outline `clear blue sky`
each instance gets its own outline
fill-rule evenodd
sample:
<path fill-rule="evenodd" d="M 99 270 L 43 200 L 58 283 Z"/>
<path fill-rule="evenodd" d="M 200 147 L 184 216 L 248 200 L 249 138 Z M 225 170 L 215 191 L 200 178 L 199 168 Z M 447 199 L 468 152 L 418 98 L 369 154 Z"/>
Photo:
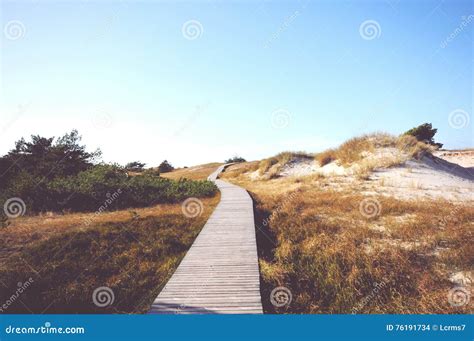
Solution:
<path fill-rule="evenodd" d="M 77 127 L 90 149 L 101 147 L 105 161 L 126 162 L 138 159 L 154 166 L 165 159 L 178 166 L 217 161 L 238 154 L 248 159 L 259 159 L 286 150 L 304 150 L 314 152 L 336 145 L 353 136 L 376 131 L 385 131 L 397 134 L 423 122 L 431 122 L 439 129 L 438 140 L 448 148 L 473 147 L 473 37 L 474 13 L 471 1 L 276 1 L 272 2 L 252 1 L 217 2 L 103 1 L 74 2 L 70 1 L 2 1 L 2 42 L 1 51 L 0 154 L 7 152 L 20 137 L 35 133 L 47 136 L 56 136 Z M 197 39 L 183 33 L 183 25 L 190 20 L 199 21 Z M 376 21 L 375 36 L 360 32 L 361 24 L 368 20 Z M 450 124 L 450 113 L 456 110 L 462 123 Z"/>

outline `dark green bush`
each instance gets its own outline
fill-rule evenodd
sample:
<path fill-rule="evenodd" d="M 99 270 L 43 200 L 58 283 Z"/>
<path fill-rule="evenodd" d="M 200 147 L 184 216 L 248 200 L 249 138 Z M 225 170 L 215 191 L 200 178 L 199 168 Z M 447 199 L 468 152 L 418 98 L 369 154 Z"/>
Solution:
<path fill-rule="evenodd" d="M 125 168 L 128 171 L 137 172 L 141 172 L 145 170 L 145 168 L 144 168 L 146 164 L 138 161 L 133 161 L 135 162 L 131 162 L 126 165 Z"/>
<path fill-rule="evenodd" d="M 174 170 L 174 167 L 166 160 L 165 160 L 158 166 L 158 170 L 161 174 L 162 173 L 170 172 Z"/>
<path fill-rule="evenodd" d="M 91 153 L 86 151 L 86 147 L 81 144 L 81 137 L 77 131 L 75 130 L 58 138 L 45 138 L 38 135 L 32 135 L 30 141 L 27 141 L 23 138 L 15 143 L 15 148 L 9 151 L 7 155 L 0 157 L 0 190 L 5 188 L 22 171 L 33 177 L 44 178 L 50 180 L 60 176 L 68 176 L 75 175 L 91 167 L 99 160 L 101 153 L 99 149 Z"/>
<path fill-rule="evenodd" d="M 172 203 L 181 201 L 189 197 L 209 197 L 214 195 L 218 188 L 210 181 L 196 181 L 184 179 L 177 181 L 164 178 L 150 174 L 145 174 L 132 177 L 128 176 L 123 168 L 115 165 L 97 165 L 74 176 L 56 178 L 50 181 L 46 180 L 42 181 L 25 173 L 18 176 L 7 191 L 2 196 L 3 202 L 10 197 L 20 197 L 25 201 L 27 208 L 27 213 L 46 211 L 96 211 L 102 206 L 109 210 L 138 207 L 143 207 L 160 203 Z"/>
<path fill-rule="evenodd" d="M 434 137 L 437 132 L 437 129 L 432 127 L 432 123 L 425 123 L 423 124 L 418 126 L 411 129 L 404 133 L 404 135 L 409 135 L 413 136 L 419 141 L 438 147 L 438 148 L 442 148 L 443 144 L 442 143 L 438 143 L 434 141 Z"/>
<path fill-rule="evenodd" d="M 238 156 L 234 156 L 234 157 L 228 159 L 223 162 L 228 163 L 238 163 L 245 162 L 247 161 L 243 158 Z"/>
<path fill-rule="evenodd" d="M 76 130 L 58 139 L 32 136 L 30 143 L 22 139 L 16 143 L 16 147 L 0 159 L 0 199 L 1 206 L 10 198 L 17 197 L 25 201 L 27 214 L 49 211 L 78 211 L 85 212 L 105 209 L 109 210 L 147 206 L 162 203 L 171 203 L 180 201 L 192 196 L 199 197 L 213 196 L 218 189 L 212 182 L 203 181 L 182 180 L 178 181 L 161 178 L 158 171 L 148 170 L 136 176 L 128 176 L 126 168 L 117 165 L 103 164 L 94 164 L 93 160 L 101 153 L 87 153 L 84 146 L 79 145 L 80 137 Z M 165 160 L 160 167 L 168 171 L 173 167 Z M 130 166 L 141 168 L 141 162 Z"/>

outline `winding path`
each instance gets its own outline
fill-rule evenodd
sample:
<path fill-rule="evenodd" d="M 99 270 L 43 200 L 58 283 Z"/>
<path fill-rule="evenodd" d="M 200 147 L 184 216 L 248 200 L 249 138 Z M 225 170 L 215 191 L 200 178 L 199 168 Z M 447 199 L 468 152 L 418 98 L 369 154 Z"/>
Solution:
<path fill-rule="evenodd" d="M 240 187 L 217 179 L 218 175 L 228 165 L 223 165 L 207 178 L 215 183 L 221 192 L 221 200 L 175 272 L 151 306 L 149 313 L 170 314 L 263 314 L 260 292 L 259 272 L 254 219 L 252 199 L 246 191 Z"/>

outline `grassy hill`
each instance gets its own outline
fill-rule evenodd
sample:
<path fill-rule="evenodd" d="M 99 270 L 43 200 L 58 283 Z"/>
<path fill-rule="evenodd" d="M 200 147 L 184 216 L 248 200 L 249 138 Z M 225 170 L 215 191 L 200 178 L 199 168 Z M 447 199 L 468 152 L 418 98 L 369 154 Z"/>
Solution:
<path fill-rule="evenodd" d="M 0 229 L 1 252 L 0 278 L 1 290 L 0 301 L 8 302 L 18 289 L 18 282 L 26 283 L 31 277 L 32 283 L 4 312 L 11 313 L 142 313 L 147 311 L 156 296 L 173 273 L 219 201 L 219 195 L 201 199 L 202 209 L 199 215 L 192 217 L 184 215 L 182 204 L 161 204 L 146 208 L 108 212 L 98 215 L 94 213 L 82 213 L 23 217 L 15 219 L 8 228 Z M 94 290 L 101 287 L 109 287 L 115 296 L 113 305 L 102 307 L 95 305 L 93 301 Z"/>
<path fill-rule="evenodd" d="M 242 163 L 228 167 L 221 177 L 249 190 L 254 198 L 262 285 L 262 298 L 267 313 L 469 313 L 469 305 L 453 306 L 448 298 L 453 296 L 453 288 L 468 284 L 473 274 L 474 255 L 472 251 L 474 211 L 472 192 L 473 181 L 461 176 L 460 169 L 451 165 L 449 171 L 443 167 L 444 162 L 431 156 L 431 147 L 415 141 L 409 137 L 396 138 L 379 133 L 350 140 L 337 148 L 319 154 L 295 153 L 283 153 L 260 162 Z M 270 303 L 270 292 L 279 285 L 290 289 L 293 299 L 290 305 L 277 308 Z M 402 179 L 414 179 L 419 182 L 413 184 Z M 393 185 L 386 179 L 395 179 Z"/>

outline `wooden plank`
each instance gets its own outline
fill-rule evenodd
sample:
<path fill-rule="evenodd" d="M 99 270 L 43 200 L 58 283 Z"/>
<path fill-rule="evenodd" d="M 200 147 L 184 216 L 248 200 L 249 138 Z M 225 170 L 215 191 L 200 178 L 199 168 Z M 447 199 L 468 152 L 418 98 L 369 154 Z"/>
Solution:
<path fill-rule="evenodd" d="M 219 167 L 208 179 L 215 182 L 221 192 L 221 200 L 175 272 L 153 303 L 149 313 L 164 314 L 259 314 L 263 313 L 261 302 L 258 261 L 252 200 L 245 190 L 235 185 L 217 179 L 218 175 L 227 165 Z"/>

